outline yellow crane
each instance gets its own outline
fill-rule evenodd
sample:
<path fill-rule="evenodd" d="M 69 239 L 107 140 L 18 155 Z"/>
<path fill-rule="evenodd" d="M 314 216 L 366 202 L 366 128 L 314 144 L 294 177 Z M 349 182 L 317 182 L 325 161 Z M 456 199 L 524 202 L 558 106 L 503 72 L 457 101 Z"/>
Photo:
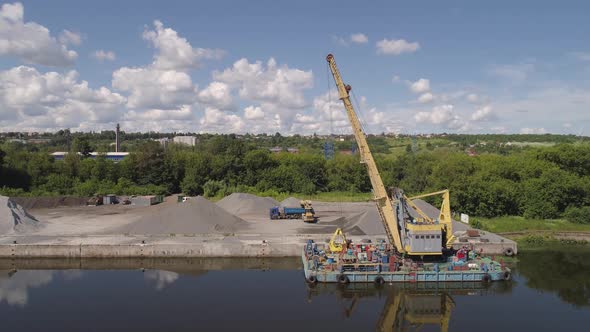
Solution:
<path fill-rule="evenodd" d="M 348 93 L 351 89 L 350 85 L 345 85 L 341 77 L 333 55 L 329 54 L 326 58 L 337 86 L 340 98 L 343 102 L 347 113 L 348 118 L 353 128 L 353 132 L 358 148 L 361 160 L 367 167 L 374 194 L 374 198 L 390 241 L 400 253 L 404 253 L 405 249 L 401 240 L 397 216 L 393 209 L 392 203 L 381 179 L 378 169 L 371 153 L 364 133 L 362 130 L 360 122 L 355 112 Z"/>
<path fill-rule="evenodd" d="M 410 291 L 402 291 L 389 294 L 377 324 L 377 331 L 409 331 L 412 326 L 415 332 L 425 325 L 438 325 L 441 332 L 447 332 L 449 329 L 449 324 L 452 312 L 455 306 L 455 302 L 450 295 L 446 293 L 436 294 L 422 294 L 418 293 L 414 294 Z"/>
<path fill-rule="evenodd" d="M 450 193 L 448 189 L 436 192 L 414 196 L 406 199 L 409 204 L 430 224 L 437 222 L 446 235 L 445 243 L 445 247 L 450 248 L 452 247 L 452 243 L 455 239 L 453 233 L 452 220 L 450 206 Z M 413 200 L 426 197 L 435 196 L 437 195 L 442 195 L 442 204 L 439 213 L 438 220 L 434 220 L 428 216 L 423 212 L 414 204 Z"/>
<path fill-rule="evenodd" d="M 442 255 L 442 242 L 447 247 L 451 244 L 452 233 L 449 204 L 448 190 L 443 198 L 443 206 L 437 223 L 424 213 L 409 199 L 405 196 L 401 190 L 396 190 L 393 199 L 389 196 L 384 185 L 362 129 L 360 122 L 351 102 L 349 94 L 352 86 L 344 84 L 333 55 L 329 54 L 326 58 L 335 81 L 339 96 L 343 103 L 349 120 L 351 124 L 360 155 L 361 163 L 366 164 L 373 191 L 376 204 L 383 224 L 389 239 L 399 253 L 422 256 L 427 255 Z M 409 206 L 420 215 L 422 220 L 413 219 L 406 223 L 406 206 Z M 437 193 L 422 196 L 433 195 Z"/>

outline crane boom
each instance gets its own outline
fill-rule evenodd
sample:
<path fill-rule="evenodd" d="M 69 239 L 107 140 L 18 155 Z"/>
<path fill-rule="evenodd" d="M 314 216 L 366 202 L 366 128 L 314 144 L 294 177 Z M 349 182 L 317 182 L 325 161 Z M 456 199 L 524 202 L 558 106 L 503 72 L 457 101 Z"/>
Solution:
<path fill-rule="evenodd" d="M 349 97 L 350 86 L 343 83 L 340 73 L 336 65 L 333 54 L 329 54 L 326 58 L 335 81 L 339 94 L 340 98 L 343 102 L 347 115 L 352 126 L 355 139 L 358 146 L 361 162 L 365 163 L 367 167 L 370 180 L 373 188 L 374 198 L 386 231 L 390 241 L 396 248 L 398 252 L 404 253 L 405 249 L 401 241 L 398 219 L 394 210 L 392 202 L 386 190 L 379 173 L 378 169 L 371 153 L 364 133 L 358 118 Z"/>

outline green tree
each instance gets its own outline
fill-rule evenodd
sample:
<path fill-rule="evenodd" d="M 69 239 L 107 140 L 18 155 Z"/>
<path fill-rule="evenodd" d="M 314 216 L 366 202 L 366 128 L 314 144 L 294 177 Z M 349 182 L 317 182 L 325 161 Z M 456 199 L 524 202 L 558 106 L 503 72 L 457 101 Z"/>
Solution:
<path fill-rule="evenodd" d="M 83 157 L 87 157 L 94 151 L 89 142 L 87 138 L 83 137 L 75 137 L 72 143 L 72 149 L 71 151 L 75 153 L 80 153 Z"/>
<path fill-rule="evenodd" d="M 50 155 L 43 153 L 31 153 L 30 158 L 27 164 L 27 172 L 31 179 L 31 183 L 33 187 L 38 187 L 42 185 L 46 182 L 47 177 L 54 172 L 54 159 Z"/>
<path fill-rule="evenodd" d="M 203 186 L 203 192 L 205 197 L 213 197 L 219 194 L 223 195 L 224 197 L 226 187 L 227 187 L 225 183 L 223 181 L 209 180 Z"/>
<path fill-rule="evenodd" d="M 588 181 L 584 181 L 572 174 L 556 168 L 552 168 L 543 173 L 540 178 L 534 178 L 524 181 L 524 191 L 523 204 L 522 208 L 524 217 L 544 219 L 551 218 L 557 218 L 569 205 L 580 206 L 586 202 L 590 188 Z"/>
<path fill-rule="evenodd" d="M 165 184 L 170 174 L 167 167 L 165 151 L 158 142 L 152 141 L 148 141 L 141 145 L 139 152 L 135 153 L 134 164 L 134 179 L 137 184 L 144 185 L 152 184 L 159 185 Z"/>
<path fill-rule="evenodd" d="M 44 190 L 48 192 L 56 193 L 62 195 L 67 195 L 73 193 L 73 186 L 74 182 L 73 178 L 63 174 L 50 174 L 47 178 L 47 182 L 43 186 Z"/>
<path fill-rule="evenodd" d="M 251 186 L 255 186 L 259 181 L 263 177 L 264 173 L 276 166 L 277 162 L 273 159 L 269 151 L 265 149 L 255 149 L 257 150 L 252 150 L 246 153 L 243 159 L 243 163 L 245 171 L 245 175 L 242 183 Z"/>
<path fill-rule="evenodd" d="M 569 221 L 573 223 L 586 224 L 590 224 L 590 206 L 579 207 L 571 206 L 566 209 L 566 210 L 564 214 L 564 217 Z"/>

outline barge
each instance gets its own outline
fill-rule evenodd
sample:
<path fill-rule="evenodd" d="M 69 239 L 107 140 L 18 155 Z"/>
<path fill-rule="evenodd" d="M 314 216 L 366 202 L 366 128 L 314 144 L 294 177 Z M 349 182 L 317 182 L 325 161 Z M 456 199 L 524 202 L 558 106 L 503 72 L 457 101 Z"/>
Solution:
<path fill-rule="evenodd" d="M 479 255 L 468 247 L 461 248 L 453 256 L 444 256 L 440 260 L 431 262 L 419 261 L 414 261 L 406 257 L 395 255 L 390 245 L 383 241 L 376 244 L 350 244 L 346 250 L 334 253 L 324 244 L 319 244 L 309 240 L 302 250 L 301 256 L 303 264 L 306 281 L 311 284 L 320 283 L 337 283 L 341 284 L 356 283 L 373 283 L 378 284 L 404 282 L 484 282 L 503 281 L 511 279 L 511 270 L 501 262 Z"/>

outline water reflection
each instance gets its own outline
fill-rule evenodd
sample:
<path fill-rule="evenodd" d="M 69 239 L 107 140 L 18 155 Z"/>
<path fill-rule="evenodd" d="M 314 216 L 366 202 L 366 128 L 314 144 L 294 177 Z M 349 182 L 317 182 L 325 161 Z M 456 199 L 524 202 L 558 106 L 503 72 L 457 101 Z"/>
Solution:
<path fill-rule="evenodd" d="M 526 285 L 531 288 L 555 293 L 564 301 L 579 307 L 590 306 L 590 250 L 586 249 L 570 249 L 572 250 L 549 251 L 535 251 L 522 253 L 519 258 L 518 267 L 518 272 L 527 279 Z"/>
<path fill-rule="evenodd" d="M 475 295 L 479 296 L 506 292 L 510 292 L 513 284 L 512 282 L 488 284 L 478 283 L 452 283 L 430 284 L 398 284 L 381 287 L 376 287 L 371 284 L 352 284 L 345 287 L 329 284 L 318 285 L 308 288 L 308 302 L 313 302 L 315 297 L 325 295 L 331 295 L 336 297 L 343 307 L 343 313 L 346 318 L 351 318 L 364 298 L 386 297 L 375 327 L 376 331 L 398 331 L 419 330 L 426 326 L 436 326 L 442 331 L 448 331 L 452 312 L 456 305 L 453 297 L 458 295 L 462 296 Z"/>
<path fill-rule="evenodd" d="M 28 301 L 29 288 L 37 288 L 48 284 L 53 280 L 55 274 L 61 274 L 65 280 L 73 280 L 81 277 L 82 272 L 77 270 L 56 272 L 55 271 L 39 270 L 32 270 L 18 271 L 14 269 L 10 270 L 0 270 L 0 304 L 5 302 L 9 305 L 24 307 Z"/>
<path fill-rule="evenodd" d="M 155 284 L 155 288 L 159 291 L 163 289 L 168 285 L 173 283 L 179 278 L 179 274 L 174 272 L 161 270 L 149 270 L 144 272 L 144 278 L 149 281 L 153 281 Z"/>

